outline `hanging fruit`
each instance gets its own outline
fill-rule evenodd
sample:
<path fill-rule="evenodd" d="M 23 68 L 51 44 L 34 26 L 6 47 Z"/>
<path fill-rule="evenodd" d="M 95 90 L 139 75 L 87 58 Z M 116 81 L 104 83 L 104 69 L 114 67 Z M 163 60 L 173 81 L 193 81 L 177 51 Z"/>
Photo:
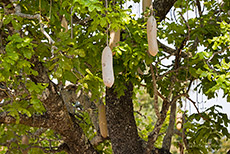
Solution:
<path fill-rule="evenodd" d="M 100 131 L 101 135 L 105 138 L 108 136 L 107 123 L 106 118 L 105 105 L 104 104 L 100 104 L 98 108 L 99 118 L 99 123 Z"/>
<path fill-rule="evenodd" d="M 62 18 L 61 25 L 64 29 L 65 28 L 65 32 L 69 31 L 68 30 L 68 23 L 65 17 L 65 16 L 64 14 Z M 63 29 L 61 29 L 61 33 L 63 30 Z"/>
<path fill-rule="evenodd" d="M 103 51 L 102 54 L 102 73 L 103 81 L 106 86 L 110 88 L 110 86 L 111 88 L 114 82 L 114 78 L 113 65 L 113 59 L 112 52 L 109 46 L 106 46 Z"/>
<path fill-rule="evenodd" d="M 176 126 L 177 130 L 181 130 L 182 126 L 182 117 L 183 115 L 180 111 L 178 114 L 177 112 L 176 122 Z"/>
<path fill-rule="evenodd" d="M 153 0 L 142 0 L 142 8 L 143 14 L 145 12 L 147 8 L 150 8 L 152 1 Z M 144 16 L 147 17 L 149 13 L 145 13 Z"/>
<path fill-rule="evenodd" d="M 120 30 L 115 31 L 113 30 L 110 31 L 110 36 L 109 47 L 112 49 L 117 46 L 119 41 L 120 41 Z"/>
<path fill-rule="evenodd" d="M 152 15 L 148 18 L 147 23 L 147 32 L 148 46 L 148 50 L 151 55 L 154 56 L 156 55 L 158 51 L 157 38 L 157 27 L 156 20 Z"/>

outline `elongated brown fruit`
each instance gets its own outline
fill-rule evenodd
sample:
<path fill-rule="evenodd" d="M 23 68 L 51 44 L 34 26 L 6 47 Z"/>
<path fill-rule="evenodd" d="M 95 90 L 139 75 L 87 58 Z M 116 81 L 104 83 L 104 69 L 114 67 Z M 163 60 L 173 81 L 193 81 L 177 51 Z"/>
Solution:
<path fill-rule="evenodd" d="M 113 30 L 110 31 L 110 36 L 109 47 L 112 49 L 117 46 L 119 41 L 120 41 L 120 30 L 115 31 Z"/>
<path fill-rule="evenodd" d="M 152 0 L 142 0 L 142 11 L 145 12 L 147 7 L 151 7 L 150 6 L 152 2 Z M 143 15 L 148 16 L 147 12 L 146 14 Z"/>
<path fill-rule="evenodd" d="M 176 126 L 177 130 L 181 130 L 182 126 L 182 116 L 183 116 L 181 112 L 179 112 L 178 114 L 177 112 L 176 122 Z"/>
<path fill-rule="evenodd" d="M 99 107 L 98 111 L 99 115 L 99 125 L 101 134 L 105 139 L 108 135 L 107 123 L 106 118 L 105 105 L 104 104 L 100 104 Z"/>
<path fill-rule="evenodd" d="M 27 135 L 23 135 L 22 138 L 22 144 L 28 145 L 29 143 L 29 139 Z M 24 150 L 23 153 L 24 154 L 28 154 L 28 150 Z"/>
<path fill-rule="evenodd" d="M 103 51 L 102 54 L 102 75 L 104 84 L 108 87 L 112 87 L 113 83 L 114 83 L 114 79 L 113 64 L 113 59 L 112 52 L 109 46 L 106 46 Z"/>
<path fill-rule="evenodd" d="M 65 17 L 65 16 L 64 14 L 62 18 L 61 25 L 64 29 L 65 27 L 65 32 L 69 31 L 68 30 L 68 23 Z M 63 31 L 63 29 L 60 30 Z"/>
<path fill-rule="evenodd" d="M 157 26 L 155 18 L 152 15 L 148 18 L 147 23 L 147 32 L 148 46 L 148 50 L 151 55 L 154 56 L 156 55 L 158 51 L 157 38 Z"/>

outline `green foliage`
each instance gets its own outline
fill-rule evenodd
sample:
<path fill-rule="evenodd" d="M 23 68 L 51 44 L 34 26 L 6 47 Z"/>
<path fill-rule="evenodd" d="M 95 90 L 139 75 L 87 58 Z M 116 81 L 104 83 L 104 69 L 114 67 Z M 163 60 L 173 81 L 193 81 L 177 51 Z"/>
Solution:
<path fill-rule="evenodd" d="M 126 1 L 122 0 L 109 2 L 107 9 L 103 0 L 70 0 L 54 1 L 38 0 L 22 0 L 17 3 L 21 8 L 21 13 L 33 15 L 40 14 L 42 19 L 24 18 L 14 14 L 14 7 L 9 1 L 5 7 L 4 2 L 0 2 L 0 82 L 4 82 L 16 93 L 20 93 L 18 97 L 11 96 L 3 101 L 11 101 L 6 106 L 1 107 L 1 111 L 7 111 L 12 116 L 16 118 L 16 125 L 0 125 L 0 143 L 16 138 L 19 144 L 20 137 L 27 133 L 33 134 L 38 129 L 19 125 L 19 113 L 30 117 L 34 114 L 44 114 L 45 109 L 40 99 L 41 95 L 49 85 L 44 82 L 35 82 L 31 79 L 40 75 L 38 71 L 38 64 L 42 63 L 47 70 L 50 80 L 57 80 L 57 86 L 69 82 L 80 85 L 76 91 L 82 90 L 86 93 L 91 95 L 91 100 L 96 102 L 103 97 L 105 90 L 102 79 L 101 64 L 101 52 L 106 45 L 107 35 L 107 27 L 111 30 L 121 29 L 121 40 L 118 46 L 113 49 L 114 54 L 113 61 L 115 80 L 114 88 L 119 96 L 124 95 L 125 83 L 131 82 L 135 88 L 138 99 L 134 99 L 136 122 L 139 128 L 139 134 L 146 141 L 149 133 L 153 130 L 156 119 L 152 103 L 153 90 L 151 73 L 148 66 L 153 63 L 157 81 L 158 91 L 165 97 L 169 97 L 171 84 L 173 84 L 173 95 L 176 96 L 186 91 L 191 81 L 198 79 L 200 83 L 195 90 L 202 90 L 209 99 L 215 97 L 218 90 L 221 88 L 230 103 L 230 49 L 229 5 L 221 5 L 214 0 L 200 2 L 205 10 L 201 16 L 195 1 L 190 0 L 186 1 L 179 0 L 174 4 L 175 9 L 174 16 L 158 23 L 158 38 L 163 39 L 178 51 L 180 49 L 186 56 L 182 55 L 179 61 L 179 70 L 175 72 L 175 64 L 174 55 L 172 61 L 166 66 L 162 59 L 168 59 L 169 54 L 160 47 L 156 58 L 147 54 L 148 47 L 146 29 L 146 19 L 142 18 L 136 19 L 131 15 L 131 9 L 126 9 L 122 6 Z M 218 111 L 215 106 L 200 114 L 208 120 L 202 121 L 199 114 L 194 114 L 189 117 L 185 127 L 191 149 L 188 153 L 206 153 L 211 150 L 219 150 L 223 136 L 230 137 L 227 129 L 229 121 L 226 115 Z M 49 146 L 48 139 L 55 139 L 50 143 L 55 146 L 61 145 L 59 141 L 61 137 L 51 130 L 47 130 L 39 136 L 46 139 L 41 141 L 36 137 L 29 139 L 34 145 Z M 89 116 L 86 112 L 79 113 L 83 119 L 80 125 L 88 138 L 92 139 L 96 134 Z M 64 15 L 70 28 L 71 16 L 74 16 L 73 37 L 71 37 L 71 30 L 63 32 L 61 22 Z M 105 141 L 96 148 L 102 153 L 112 153 L 110 141 Z M 44 25 L 44 29 L 55 42 L 53 45 L 49 43 L 47 37 L 41 31 L 41 24 Z M 163 134 L 167 130 L 168 116 L 161 130 Z M 161 147 L 163 135 L 156 141 L 156 147 Z M 42 153 L 41 149 L 31 148 L 30 153 Z M 188 12 L 197 12 L 194 16 L 184 19 Z M 139 90 L 140 86 L 145 86 L 144 90 Z M 12 144 L 11 150 L 18 145 Z M 188 42 L 182 44 L 186 37 Z M 35 64 L 34 59 L 39 59 Z M 139 74 L 138 70 L 144 72 Z M 134 1 L 138 4 L 139 0 Z M 21 153 L 16 151 L 12 153 Z"/>
<path fill-rule="evenodd" d="M 189 146 L 188 153 L 194 154 L 197 153 L 208 153 L 208 151 L 216 151 L 221 148 L 221 139 L 224 137 L 229 138 L 230 134 L 227 129 L 228 125 L 229 125 L 230 121 L 227 116 L 227 114 L 222 113 L 216 108 L 222 108 L 221 106 L 215 105 L 214 105 L 203 112 L 199 114 L 193 114 L 188 117 L 187 121 L 188 122 L 184 124 L 184 128 L 186 129 L 186 135 L 188 139 Z"/>

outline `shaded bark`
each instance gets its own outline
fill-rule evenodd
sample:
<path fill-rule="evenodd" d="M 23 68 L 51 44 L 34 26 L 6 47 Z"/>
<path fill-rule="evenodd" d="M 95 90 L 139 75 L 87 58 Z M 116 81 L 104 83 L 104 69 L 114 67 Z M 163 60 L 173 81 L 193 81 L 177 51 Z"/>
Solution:
<path fill-rule="evenodd" d="M 125 91 L 125 95 L 119 98 L 118 99 L 117 94 L 114 90 L 114 88 L 108 88 L 106 91 L 106 114 L 108 126 L 109 136 L 111 138 L 112 148 L 114 153 L 117 154 L 126 154 L 130 153 L 135 154 L 139 154 L 143 153 L 142 144 L 142 143 L 138 135 L 137 128 L 134 117 L 133 112 L 133 105 L 132 100 L 133 90 L 133 86 L 130 82 L 128 85 L 127 83 L 127 88 Z"/>
<path fill-rule="evenodd" d="M 164 137 L 163 141 L 162 148 L 164 148 L 164 149 L 169 151 L 170 150 L 172 137 L 174 133 L 175 115 L 176 117 L 176 102 L 174 102 L 173 104 L 172 102 L 170 113 L 170 119 L 169 124 L 166 135 Z"/>
<path fill-rule="evenodd" d="M 59 93 L 57 88 L 55 84 L 49 80 L 49 77 L 48 77 L 46 68 L 41 64 L 35 68 L 34 69 L 39 72 L 39 75 L 35 77 L 31 75 L 31 79 L 33 79 L 35 83 L 38 82 L 44 81 L 49 82 L 49 86 L 47 88 L 43 93 L 43 95 L 41 99 L 48 115 L 48 117 L 50 120 L 49 127 L 57 132 L 62 136 L 64 141 L 67 145 L 69 147 L 69 151 L 66 151 L 70 154 L 83 154 L 81 153 L 90 154 L 95 154 L 97 153 L 95 149 L 92 146 L 85 135 L 82 129 L 76 121 L 76 118 L 69 113 L 63 99 Z"/>
<path fill-rule="evenodd" d="M 155 0 L 153 3 L 153 8 L 155 12 L 155 15 L 160 18 L 157 20 L 160 21 L 164 19 L 169 11 L 177 0 Z"/>

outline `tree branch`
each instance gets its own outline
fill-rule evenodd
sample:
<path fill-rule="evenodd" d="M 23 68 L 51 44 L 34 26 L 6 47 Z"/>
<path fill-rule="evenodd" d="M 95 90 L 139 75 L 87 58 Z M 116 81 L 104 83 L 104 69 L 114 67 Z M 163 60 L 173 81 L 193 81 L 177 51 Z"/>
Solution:
<path fill-rule="evenodd" d="M 147 153 L 151 153 L 150 152 L 153 148 L 153 146 L 158 137 L 160 130 L 165 120 L 169 107 L 180 98 L 187 95 L 186 93 L 181 93 L 183 94 L 180 94 L 173 98 L 171 102 L 167 101 L 168 100 L 164 101 L 163 100 L 162 108 L 161 113 L 160 111 L 161 115 L 160 118 L 158 118 L 154 128 L 152 132 L 149 134 L 148 138 L 147 149 Z"/>
<path fill-rule="evenodd" d="M 37 14 L 33 15 L 21 13 L 21 9 L 20 5 L 15 3 L 16 2 L 18 1 L 16 0 L 10 0 L 13 4 L 15 8 L 15 15 L 25 18 L 30 19 L 37 19 L 39 21 L 40 25 L 41 31 L 49 41 L 49 44 L 54 44 L 55 42 L 48 33 L 44 30 L 44 26 L 42 22 L 42 18 L 40 14 Z"/>
<path fill-rule="evenodd" d="M 202 115 L 199 111 L 198 107 L 196 106 L 196 102 L 195 102 L 190 98 L 188 96 L 184 96 L 191 102 L 192 102 L 192 103 L 197 111 L 197 112 L 200 116 L 200 117 L 204 118 L 202 119 L 205 120 L 209 121 L 210 120 L 204 117 Z"/>
<path fill-rule="evenodd" d="M 60 146 L 54 147 L 44 147 L 32 145 L 25 149 L 25 150 L 29 150 L 33 148 L 37 148 L 41 149 L 44 153 L 54 153 L 63 152 L 61 151 L 69 152 L 69 148 L 67 144 L 63 143 L 65 144 L 61 144 Z"/>
<path fill-rule="evenodd" d="M 155 112 L 158 118 L 160 118 L 159 108 L 158 104 L 158 100 L 157 87 L 155 76 L 152 64 L 150 64 L 151 75 L 152 75 L 153 86 L 154 100 L 154 105 L 153 103 L 155 111 Z"/>
<path fill-rule="evenodd" d="M 40 127 L 47 128 L 51 127 L 49 125 L 50 121 L 48 116 L 44 115 L 33 115 L 30 117 L 26 116 L 28 115 L 22 114 L 24 115 L 20 114 L 19 113 L 19 117 L 15 118 L 16 117 L 11 116 L 9 112 L 1 112 L 0 115 L 0 123 L 9 124 L 13 124 L 17 123 L 17 118 L 19 118 L 18 122 L 21 124 L 33 127 Z"/>
<path fill-rule="evenodd" d="M 164 149 L 169 151 L 171 146 L 171 142 L 173 134 L 174 127 L 175 123 L 176 111 L 176 102 L 173 102 L 171 106 L 170 117 L 169 123 L 166 134 L 163 139 L 162 148 L 164 148 Z"/>
<path fill-rule="evenodd" d="M 154 147 L 153 147 L 155 142 L 157 139 L 159 135 L 160 130 L 165 120 L 168 109 L 171 104 L 171 103 L 167 101 L 163 101 L 162 110 L 161 109 L 161 114 L 160 118 L 158 118 L 153 130 L 149 135 L 148 138 L 147 146 L 146 150 L 147 154 L 151 154 L 152 149 L 154 149 Z"/>
<path fill-rule="evenodd" d="M 176 69 L 172 70 L 171 70 L 162 75 L 157 78 L 157 80 L 162 80 L 163 78 L 164 77 L 169 74 L 171 73 L 175 73 L 182 69 L 187 69 L 187 67 L 183 66 L 180 67 Z"/>
<path fill-rule="evenodd" d="M 159 21 L 162 21 L 166 16 L 166 15 L 177 0 L 156 0 L 154 1 L 152 7 L 153 5 L 153 9 L 155 12 L 155 14 L 158 18 L 159 16 Z"/>

